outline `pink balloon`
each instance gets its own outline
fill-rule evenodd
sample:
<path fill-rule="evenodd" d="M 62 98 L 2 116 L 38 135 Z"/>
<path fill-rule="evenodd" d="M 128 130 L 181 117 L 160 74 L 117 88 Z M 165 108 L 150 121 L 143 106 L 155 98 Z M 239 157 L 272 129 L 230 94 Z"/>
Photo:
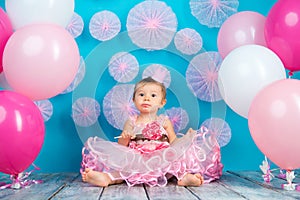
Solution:
<path fill-rule="evenodd" d="M 12 25 L 9 19 L 9 18 L 3 9 L 0 6 L 0 74 L 3 70 L 3 67 L 2 62 L 3 52 L 8 39 L 13 34 L 13 30 Z"/>
<path fill-rule="evenodd" d="M 42 116 L 37 106 L 28 98 L 20 94 L 10 91 L 4 91 L 0 91 L 0 172 L 15 175 L 22 172 L 30 166 L 40 152 L 44 139 L 45 128 Z"/>
<path fill-rule="evenodd" d="M 266 46 L 266 42 L 264 36 L 265 16 L 262 15 L 256 12 L 248 11 L 243 11 L 230 16 L 222 25 L 219 31 L 217 39 L 217 44 L 219 52 L 223 58 L 231 51 L 236 48 L 243 45 L 251 44 L 255 44 L 263 46 Z"/>
<path fill-rule="evenodd" d="M 272 50 L 279 56 L 283 63 L 286 69 L 290 70 L 291 72 L 300 70 L 300 44 L 299 40 L 300 26 L 300 0 L 280 0 L 274 4 L 267 16 L 265 26 L 265 35 L 267 46 Z"/>
<path fill-rule="evenodd" d="M 8 83 L 13 89 L 15 91 L 29 97 L 33 100 L 47 99 L 59 94 L 67 88 L 73 80 L 78 69 L 80 58 L 78 47 L 74 39 L 63 27 L 52 24 L 35 24 L 25 26 L 15 31 L 8 41 L 4 50 L 3 57 L 3 70 Z"/>
<path fill-rule="evenodd" d="M 274 163 L 283 169 L 290 170 L 296 169 L 300 167 L 300 156 L 299 158 L 300 147 L 299 143 L 300 139 L 300 90 L 300 81 L 295 79 L 283 79 L 275 82 L 267 86 L 258 93 L 251 104 L 248 117 L 248 123 L 251 135 L 258 148 Z"/>

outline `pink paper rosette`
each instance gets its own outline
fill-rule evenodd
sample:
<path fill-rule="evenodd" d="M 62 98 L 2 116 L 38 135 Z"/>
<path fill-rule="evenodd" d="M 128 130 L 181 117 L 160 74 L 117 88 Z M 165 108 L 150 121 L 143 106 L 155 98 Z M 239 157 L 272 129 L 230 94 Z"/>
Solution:
<path fill-rule="evenodd" d="M 209 27 L 220 27 L 227 18 L 232 15 L 236 13 L 239 5 L 239 1 L 237 0 L 190 0 L 190 7 L 192 15 L 198 20 L 200 24 L 205 25 Z"/>
<path fill-rule="evenodd" d="M 134 88 L 134 84 L 121 84 L 113 87 L 105 96 L 103 100 L 103 112 L 106 119 L 110 125 L 117 129 L 122 130 L 124 127 L 125 122 L 129 119 L 129 117 L 136 115 L 140 112 L 136 109 L 132 100 L 132 97 Z"/>
<path fill-rule="evenodd" d="M 35 101 L 34 102 L 39 109 L 42 115 L 43 119 L 45 122 L 49 120 L 52 116 L 53 112 L 53 106 L 51 102 L 49 101 L 51 100 L 46 99 L 45 100 Z"/>
<path fill-rule="evenodd" d="M 98 118 L 100 115 L 100 106 L 98 102 L 93 98 L 87 97 L 83 97 L 79 98 L 73 103 L 72 108 L 72 117 L 76 125 L 83 127 L 87 127 L 92 125 L 97 122 Z"/>
<path fill-rule="evenodd" d="M 230 142 L 231 138 L 231 130 L 227 122 L 222 119 L 218 118 L 212 118 L 205 120 L 201 125 L 206 127 L 215 135 L 220 146 L 221 147 L 225 146 Z"/>
<path fill-rule="evenodd" d="M 64 94 L 74 91 L 75 88 L 76 90 L 76 88 L 80 83 L 83 79 L 85 75 L 85 62 L 83 58 L 84 57 L 80 57 L 80 61 L 77 73 L 76 73 L 75 77 L 71 83 L 61 94 Z"/>
<path fill-rule="evenodd" d="M 139 71 L 139 65 L 137 59 L 131 54 L 127 52 L 120 52 L 114 55 L 113 55 L 109 62 L 108 67 L 110 75 L 117 81 L 123 83 L 129 82 L 133 80 L 137 75 Z"/>
<path fill-rule="evenodd" d="M 200 100 L 209 102 L 213 102 L 218 101 L 222 99 L 219 89 L 218 82 L 218 72 L 220 68 L 221 62 L 222 64 L 222 59 L 221 55 L 217 52 L 206 52 L 197 55 L 191 60 L 189 65 L 186 71 L 186 78 L 187 84 L 190 89 L 196 97 L 197 96 Z"/>
<path fill-rule="evenodd" d="M 161 83 L 163 83 L 166 88 L 170 87 L 171 79 L 170 71 L 165 67 L 159 64 L 151 64 L 143 71 L 142 78 L 151 77 L 155 80 Z"/>
<path fill-rule="evenodd" d="M 174 130 L 176 133 L 182 130 L 186 127 L 189 122 L 189 117 L 187 113 L 184 109 L 180 108 L 178 108 L 172 107 L 172 108 L 165 111 L 166 114 L 169 118 L 173 125 L 174 129 Z"/>
<path fill-rule="evenodd" d="M 95 13 L 92 17 L 89 24 L 89 29 L 91 36 L 100 41 L 105 41 L 109 40 L 113 38 L 120 32 L 121 28 L 121 24 L 119 19 L 117 15 L 114 13 L 106 10 Z"/>
<path fill-rule="evenodd" d="M 190 28 L 186 28 L 181 30 L 176 33 L 174 39 L 174 43 L 177 49 L 178 50 L 182 53 L 188 55 L 190 55 L 198 53 L 202 47 L 203 44 L 201 35 L 195 30 Z"/>
<path fill-rule="evenodd" d="M 76 13 L 74 11 L 74 13 L 69 23 L 66 28 L 67 31 L 75 38 L 76 38 L 81 35 L 84 27 L 84 23 L 82 17 Z"/>
<path fill-rule="evenodd" d="M 129 36 L 134 44 L 141 48 L 149 50 L 158 50 L 162 49 L 166 47 L 170 44 L 177 29 L 177 19 L 175 14 L 169 6 L 165 2 L 159 1 L 143 1 L 132 8 L 129 12 L 126 25 Z"/>

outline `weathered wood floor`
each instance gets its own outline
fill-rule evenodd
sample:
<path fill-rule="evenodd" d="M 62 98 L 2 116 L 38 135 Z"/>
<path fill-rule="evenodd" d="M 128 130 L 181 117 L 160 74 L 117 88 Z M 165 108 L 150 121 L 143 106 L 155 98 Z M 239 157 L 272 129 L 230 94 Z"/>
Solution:
<path fill-rule="evenodd" d="M 94 200 L 103 199 L 111 200 L 120 199 L 124 200 L 135 199 L 139 200 L 160 199 L 172 200 L 181 199 L 199 199 L 203 200 L 216 199 L 272 199 L 277 200 L 300 199 L 300 192 L 296 191 L 285 191 L 280 188 L 281 184 L 287 181 L 275 177 L 270 184 L 265 184 L 261 177 L 261 172 L 248 171 L 236 172 L 226 171 L 220 180 L 198 187 L 181 187 L 176 185 L 174 181 L 170 181 L 167 187 L 149 187 L 144 185 L 129 187 L 125 184 L 112 185 L 108 187 L 95 187 L 81 181 L 81 176 L 77 173 L 32 174 L 29 178 L 36 180 L 43 180 L 43 183 L 30 186 L 29 188 L 16 189 L 6 189 L 0 190 L 0 199 L 17 200 L 21 200 L 26 199 L 33 200 L 52 199 L 50 200 L 64 199 L 77 200 L 75 199 L 86 200 Z M 0 175 L 0 182 L 10 183 L 8 175 Z M 300 183 L 300 178 L 296 176 L 295 182 Z"/>

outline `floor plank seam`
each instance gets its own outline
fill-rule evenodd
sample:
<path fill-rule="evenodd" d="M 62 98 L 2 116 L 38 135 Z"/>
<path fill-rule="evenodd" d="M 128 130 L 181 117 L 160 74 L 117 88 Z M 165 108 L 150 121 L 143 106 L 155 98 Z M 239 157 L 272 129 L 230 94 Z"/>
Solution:
<path fill-rule="evenodd" d="M 278 193 L 282 193 L 283 192 L 269 185 L 267 185 L 263 183 L 252 179 L 247 177 L 231 171 L 226 171 L 229 173 L 244 179 L 256 184 L 257 184 L 267 189 L 269 189 Z"/>
<path fill-rule="evenodd" d="M 144 183 L 143 186 L 147 199 L 150 200 L 150 197 L 146 188 L 146 185 Z"/>
<path fill-rule="evenodd" d="M 241 194 L 237 191 L 236 191 L 229 187 L 225 184 L 222 182 L 218 180 L 217 181 L 218 183 L 228 190 L 232 192 L 245 199 L 249 200 L 247 197 Z"/>
<path fill-rule="evenodd" d="M 102 189 L 99 195 L 98 200 L 100 200 L 101 199 L 103 194 L 106 187 L 102 187 Z"/>
<path fill-rule="evenodd" d="M 67 184 L 65 183 L 59 187 L 48 199 L 49 200 L 50 200 L 54 197 L 57 195 L 55 194 L 57 194 L 67 186 Z"/>
<path fill-rule="evenodd" d="M 201 200 L 200 196 L 199 198 L 198 195 L 194 192 L 188 187 L 184 186 L 189 192 L 199 200 Z M 200 187 L 201 187 L 201 186 L 200 185 Z"/>
<path fill-rule="evenodd" d="M 278 186 L 284 183 L 284 179 L 278 177 L 274 178 L 273 182 L 269 184 L 263 181 L 262 172 L 258 171 L 224 171 L 224 177 L 214 181 L 215 183 L 204 185 L 199 187 L 177 186 L 175 180 L 173 183 L 171 178 L 166 188 L 151 188 L 146 184 L 142 184 L 140 188 L 130 188 L 132 191 L 128 189 L 126 184 L 118 186 L 106 187 L 96 187 L 86 188 L 82 181 L 79 173 L 64 173 L 42 174 L 35 174 L 31 179 L 39 180 L 43 180 L 45 184 L 42 184 L 24 189 L 17 192 L 8 189 L 6 190 L 0 191 L 0 199 L 17 199 L 46 199 L 50 200 L 59 199 L 95 199 L 99 200 L 110 199 L 142 199 L 146 200 L 163 199 L 188 199 L 205 200 L 214 198 L 217 199 L 242 199 L 246 200 L 259 199 L 300 199 L 300 195 L 294 191 L 287 191 Z M 6 182 L 10 179 L 4 175 L 0 177 L 0 181 Z M 299 182 L 299 176 L 298 176 L 296 181 Z M 202 193 L 205 191 L 209 191 L 209 193 Z M 82 192 L 80 188 L 83 186 Z M 88 195 L 90 191 L 91 196 Z"/>
<path fill-rule="evenodd" d="M 71 181 L 71 183 L 75 181 L 80 175 L 81 177 L 81 174 L 79 172 Z"/>

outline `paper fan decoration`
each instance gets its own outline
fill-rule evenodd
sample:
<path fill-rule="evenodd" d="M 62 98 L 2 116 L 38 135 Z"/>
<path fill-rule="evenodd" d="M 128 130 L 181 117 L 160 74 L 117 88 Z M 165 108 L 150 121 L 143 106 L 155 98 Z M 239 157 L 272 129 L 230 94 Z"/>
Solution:
<path fill-rule="evenodd" d="M 161 83 L 163 83 L 166 88 L 170 87 L 171 79 L 170 71 L 166 68 L 159 64 L 151 64 L 153 65 L 149 65 L 143 72 L 142 77 L 144 78 L 151 77 L 155 80 Z"/>
<path fill-rule="evenodd" d="M 120 52 L 112 56 L 112 57 L 109 62 L 108 67 L 110 75 L 117 81 L 122 83 L 129 82 L 134 79 L 137 75 L 139 70 L 139 65 L 137 60 L 132 54 L 125 52 Z"/>
<path fill-rule="evenodd" d="M 185 28 L 176 33 L 176 34 L 174 38 L 174 43 L 177 49 L 178 50 L 182 53 L 188 55 L 190 55 L 198 53 L 202 47 L 203 43 L 202 42 L 202 38 L 199 33 L 195 30 L 190 28 Z"/>
<path fill-rule="evenodd" d="M 141 48 L 149 50 L 157 50 L 162 49 L 168 46 L 172 40 L 175 33 L 177 29 L 177 19 L 175 14 L 172 10 L 171 7 L 167 6 L 165 2 L 159 1 L 144 1 L 138 4 L 130 10 L 127 19 L 127 23 L 126 25 L 129 36 L 134 44 Z"/>
<path fill-rule="evenodd" d="M 79 98 L 73 103 L 72 108 L 72 117 L 76 125 L 83 127 L 87 127 L 93 125 L 97 120 L 100 114 L 100 106 L 98 102 L 93 98 L 87 97 L 82 97 L 80 98 Z"/>
<path fill-rule="evenodd" d="M 111 125 L 117 129 L 122 130 L 126 121 L 131 116 L 137 115 L 139 112 L 135 107 L 135 106 L 132 100 L 132 97 L 134 89 L 134 84 L 123 84 L 121 85 L 117 85 L 112 88 L 105 96 L 103 100 L 103 111 L 104 115 L 109 123 Z"/>
<path fill-rule="evenodd" d="M 184 109 L 180 108 L 177 108 L 173 107 L 173 108 L 166 110 L 165 113 L 169 118 L 173 125 L 174 129 L 174 130 L 176 133 L 184 129 L 187 125 L 189 121 L 189 118 L 187 113 Z"/>
<path fill-rule="evenodd" d="M 51 117 L 53 113 L 53 106 L 51 102 L 47 99 L 43 100 L 37 101 L 34 101 L 35 104 L 39 109 L 42 115 L 44 122 L 48 121 Z"/>
<path fill-rule="evenodd" d="M 187 84 L 195 96 L 196 96 L 201 100 L 209 102 L 213 102 L 218 101 L 222 99 L 221 95 L 219 91 L 218 80 L 218 72 L 220 68 L 221 62 L 222 64 L 222 59 L 221 55 L 217 52 L 206 52 L 197 55 L 191 60 L 189 65 L 186 71 L 186 76 Z"/>
<path fill-rule="evenodd" d="M 120 32 L 121 28 L 121 24 L 119 19 L 117 15 L 114 13 L 110 11 L 105 10 L 105 11 L 98 12 L 92 16 L 92 17 L 89 24 L 89 29 L 91 36 L 100 41 L 105 41 L 109 40 L 113 38 Z"/>
<path fill-rule="evenodd" d="M 82 17 L 76 13 L 74 12 L 72 17 L 69 23 L 66 28 L 66 30 L 74 37 L 72 38 L 76 38 L 81 35 L 84 27 L 84 23 Z"/>
<path fill-rule="evenodd" d="M 239 1 L 237 0 L 190 0 L 190 7 L 192 15 L 198 20 L 200 24 L 205 25 L 209 27 L 221 27 L 221 26 L 226 19 L 230 16 L 236 13 L 239 5 Z"/>
<path fill-rule="evenodd" d="M 205 126 L 206 127 L 215 135 L 220 146 L 221 147 L 225 146 L 230 142 L 231 138 L 231 130 L 229 126 L 223 119 L 217 118 L 211 118 L 204 121 L 201 126 Z"/>
<path fill-rule="evenodd" d="M 80 62 L 78 70 L 73 81 L 72 82 L 61 94 L 64 94 L 74 91 L 74 90 L 79 84 L 83 79 L 85 75 L 85 62 L 83 58 L 84 57 L 80 57 Z"/>

